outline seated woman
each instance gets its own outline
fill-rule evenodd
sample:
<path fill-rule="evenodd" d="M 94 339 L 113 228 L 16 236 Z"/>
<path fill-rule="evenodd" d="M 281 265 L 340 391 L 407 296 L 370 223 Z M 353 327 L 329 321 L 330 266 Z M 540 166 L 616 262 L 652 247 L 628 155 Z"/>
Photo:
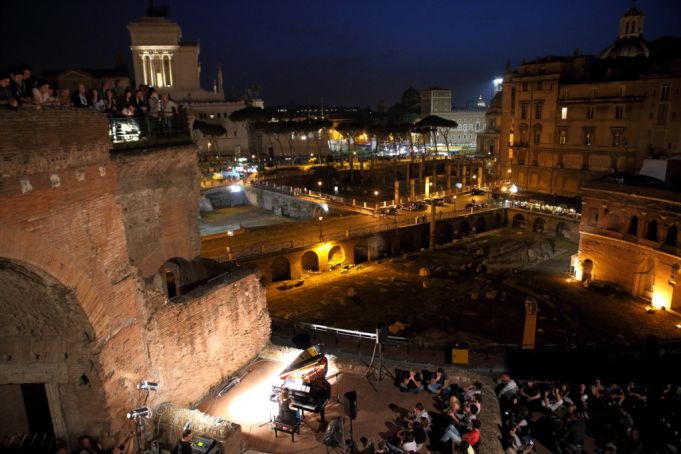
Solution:
<path fill-rule="evenodd" d="M 292 402 L 290 396 L 288 388 L 283 388 L 280 393 L 278 397 L 278 411 L 277 420 L 281 422 L 292 424 L 299 422 L 300 418 L 297 410 L 291 409 L 290 406 Z"/>
<path fill-rule="evenodd" d="M 447 375 L 443 368 L 438 368 L 435 373 L 430 380 L 426 387 L 429 392 L 434 393 L 439 393 L 440 389 L 444 387 L 447 381 Z"/>

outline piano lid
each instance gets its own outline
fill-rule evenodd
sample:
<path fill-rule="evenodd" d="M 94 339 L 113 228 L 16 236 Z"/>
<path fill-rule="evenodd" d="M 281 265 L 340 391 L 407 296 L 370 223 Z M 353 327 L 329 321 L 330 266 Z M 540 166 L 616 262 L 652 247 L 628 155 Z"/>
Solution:
<path fill-rule="evenodd" d="M 310 369 L 311 372 L 315 367 L 313 366 L 325 366 L 327 361 L 324 354 L 321 350 L 321 345 L 315 345 L 308 348 L 298 355 L 292 363 L 279 374 L 280 379 L 285 379 L 290 375 L 300 375 L 309 372 L 305 369 Z"/>

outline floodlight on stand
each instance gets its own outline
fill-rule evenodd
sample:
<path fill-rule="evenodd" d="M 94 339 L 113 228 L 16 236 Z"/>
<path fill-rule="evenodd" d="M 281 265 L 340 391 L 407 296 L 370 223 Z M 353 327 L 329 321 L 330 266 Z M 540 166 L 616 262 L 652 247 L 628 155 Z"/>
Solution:
<path fill-rule="evenodd" d="M 141 390 L 154 391 L 156 391 L 158 387 L 158 383 L 156 382 L 152 382 L 145 380 L 137 384 L 137 388 Z"/>
<path fill-rule="evenodd" d="M 151 418 L 152 416 L 152 412 L 150 408 L 148 407 L 139 407 L 141 408 L 136 408 L 129 411 L 126 415 L 127 418 L 133 420 L 131 419 L 146 418 Z"/>

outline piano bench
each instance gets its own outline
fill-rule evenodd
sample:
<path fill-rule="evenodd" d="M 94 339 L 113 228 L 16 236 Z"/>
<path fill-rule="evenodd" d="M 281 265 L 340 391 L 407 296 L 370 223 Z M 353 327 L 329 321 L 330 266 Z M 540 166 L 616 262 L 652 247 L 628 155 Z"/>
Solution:
<path fill-rule="evenodd" d="M 295 442 L 294 435 L 296 433 L 300 434 L 301 421 L 297 420 L 294 422 L 285 422 L 281 421 L 277 418 L 274 418 L 271 422 L 271 427 L 275 433 L 275 438 L 278 438 L 278 432 L 282 432 L 290 434 L 292 438 L 292 442 Z"/>

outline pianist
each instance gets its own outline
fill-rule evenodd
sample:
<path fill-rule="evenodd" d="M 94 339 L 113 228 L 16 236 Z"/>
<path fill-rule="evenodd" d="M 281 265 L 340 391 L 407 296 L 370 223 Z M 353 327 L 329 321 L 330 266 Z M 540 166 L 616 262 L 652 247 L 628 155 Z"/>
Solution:
<path fill-rule="evenodd" d="M 284 423 L 293 424 L 297 423 L 301 419 L 298 411 L 291 408 L 292 401 L 289 392 L 288 388 L 282 388 L 282 389 L 278 397 L 278 413 L 277 420 Z"/>

